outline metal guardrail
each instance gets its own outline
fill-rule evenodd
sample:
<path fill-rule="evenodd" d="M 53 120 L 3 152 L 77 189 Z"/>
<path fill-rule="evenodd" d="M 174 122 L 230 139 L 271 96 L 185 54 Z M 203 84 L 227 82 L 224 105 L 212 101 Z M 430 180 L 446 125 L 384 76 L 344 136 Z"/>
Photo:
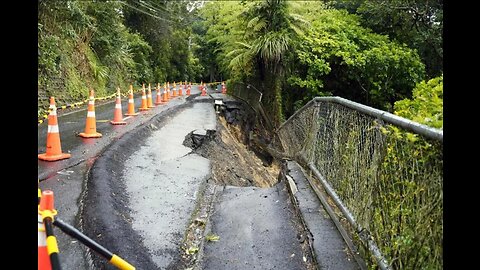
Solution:
<path fill-rule="evenodd" d="M 228 93 L 235 97 L 242 100 L 252 107 L 257 114 L 257 115 L 261 115 L 264 121 L 267 126 L 267 130 L 274 131 L 273 123 L 270 118 L 265 111 L 262 101 L 263 93 L 256 88 L 256 87 L 248 83 L 238 82 L 233 84 L 232 90 Z"/>
<path fill-rule="evenodd" d="M 443 130 L 433 128 L 410 120 L 387 112 L 383 111 L 358 103 L 339 97 L 316 97 L 310 101 L 293 115 L 276 130 L 280 130 L 283 126 L 287 124 L 293 119 L 295 115 L 302 112 L 307 107 L 311 106 L 311 103 L 320 102 L 320 101 L 331 102 L 337 103 L 366 114 L 375 117 L 384 121 L 421 135 L 431 139 L 438 140 L 443 142 Z"/>
<path fill-rule="evenodd" d="M 404 267 L 411 269 L 421 268 L 425 266 L 436 268 L 443 266 L 442 252 L 443 230 L 443 131 L 425 126 L 401 117 L 338 97 L 317 97 L 306 104 L 278 128 L 276 132 L 286 156 L 293 157 L 309 167 L 355 231 L 363 245 L 367 247 L 381 269 Z"/>

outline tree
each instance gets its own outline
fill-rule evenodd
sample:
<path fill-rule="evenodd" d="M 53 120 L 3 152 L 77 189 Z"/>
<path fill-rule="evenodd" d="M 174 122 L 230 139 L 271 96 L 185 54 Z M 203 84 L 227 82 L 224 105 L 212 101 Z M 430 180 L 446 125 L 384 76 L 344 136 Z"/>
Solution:
<path fill-rule="evenodd" d="M 229 65 L 232 70 L 237 70 L 254 69 L 256 72 L 256 78 L 260 84 L 264 94 L 264 102 L 273 117 L 274 125 L 278 125 L 283 119 L 282 106 L 282 86 L 284 82 L 286 64 L 286 56 L 293 47 L 298 35 L 302 33 L 301 29 L 302 25 L 305 21 L 299 16 L 289 12 L 286 0 L 266 0 L 259 2 L 247 3 L 246 8 L 241 15 L 244 20 L 244 25 L 245 29 L 243 42 L 237 42 L 237 48 L 232 50 L 230 54 L 234 56 Z"/>
<path fill-rule="evenodd" d="M 361 26 L 358 16 L 349 14 L 345 11 L 325 8 L 306 3 L 297 11 L 302 13 L 311 22 L 311 26 L 299 43 L 295 52 L 295 60 L 288 81 L 291 87 L 289 93 L 284 93 L 290 96 L 294 104 L 286 110 L 290 114 L 314 97 L 325 95 L 336 95 L 385 110 L 392 110 L 394 102 L 404 98 L 411 97 L 411 92 L 415 85 L 424 78 L 424 66 L 415 51 L 403 45 L 390 41 L 388 37 L 376 34 Z M 302 9 L 310 9 L 311 13 L 306 12 Z"/>
<path fill-rule="evenodd" d="M 152 52 L 149 56 L 149 68 L 151 65 L 151 69 L 142 79 L 142 81 L 174 81 L 193 80 L 201 74 L 196 74 L 200 69 L 198 61 L 194 57 L 190 42 L 192 33 L 191 26 L 196 18 L 196 9 L 187 10 L 190 6 L 188 1 L 166 1 L 162 0 L 140 1 L 129 0 L 125 2 L 125 17 L 126 25 L 140 34 L 148 43 L 152 47 Z"/>
<path fill-rule="evenodd" d="M 339 0 L 330 2 L 337 8 L 344 8 L 361 16 L 363 25 L 371 29 L 377 33 L 388 35 L 391 39 L 396 40 L 400 43 L 404 43 L 417 50 L 426 67 L 426 73 L 429 79 L 442 74 L 443 66 L 443 0 L 418 0 L 414 1 L 408 0 Z"/>

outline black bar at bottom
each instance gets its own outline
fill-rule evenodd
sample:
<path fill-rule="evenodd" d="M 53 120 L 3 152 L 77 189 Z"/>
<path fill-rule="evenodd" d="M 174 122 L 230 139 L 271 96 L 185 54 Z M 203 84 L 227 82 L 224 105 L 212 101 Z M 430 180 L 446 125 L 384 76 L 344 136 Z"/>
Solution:
<path fill-rule="evenodd" d="M 74 238 L 78 240 L 88 247 L 99 253 L 100 255 L 104 257 L 108 260 L 110 261 L 113 256 L 113 254 L 102 246 L 94 241 L 72 226 L 64 222 L 58 218 L 56 218 L 53 224 L 59 228 L 65 233 Z"/>

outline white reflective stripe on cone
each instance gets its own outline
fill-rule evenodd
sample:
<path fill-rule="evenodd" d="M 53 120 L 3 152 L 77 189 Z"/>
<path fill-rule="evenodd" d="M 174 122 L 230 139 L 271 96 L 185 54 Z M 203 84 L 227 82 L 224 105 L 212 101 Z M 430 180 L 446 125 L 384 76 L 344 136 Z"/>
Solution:
<path fill-rule="evenodd" d="M 90 100 L 88 103 L 88 105 L 94 105 L 94 100 Z"/>
<path fill-rule="evenodd" d="M 87 117 L 95 117 L 95 112 L 93 111 L 88 111 L 87 113 Z"/>
<path fill-rule="evenodd" d="M 134 103 L 134 99 L 130 99 L 129 98 L 128 103 Z"/>
<path fill-rule="evenodd" d="M 121 109 L 121 104 L 115 104 L 115 109 Z"/>
<path fill-rule="evenodd" d="M 146 96 L 142 96 L 142 99 L 146 99 Z"/>
<path fill-rule="evenodd" d="M 57 114 L 56 109 L 55 109 L 51 111 L 50 112 L 49 114 L 53 116 L 56 116 Z"/>
<path fill-rule="evenodd" d="M 44 227 L 41 215 L 38 215 L 38 247 L 45 247 L 47 246 L 46 239 L 46 234 L 44 230 Z"/>
<path fill-rule="evenodd" d="M 58 125 L 48 125 L 48 129 L 47 132 L 50 133 L 59 133 L 59 130 Z"/>

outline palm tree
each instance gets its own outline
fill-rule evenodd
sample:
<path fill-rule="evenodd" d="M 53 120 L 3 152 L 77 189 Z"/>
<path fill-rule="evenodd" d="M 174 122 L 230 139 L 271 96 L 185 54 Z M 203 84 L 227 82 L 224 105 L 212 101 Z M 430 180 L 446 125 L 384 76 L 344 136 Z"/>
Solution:
<path fill-rule="evenodd" d="M 288 13 L 288 4 L 286 0 L 262 0 L 264 1 L 251 3 L 241 15 L 245 21 L 245 38 L 246 42 L 238 42 L 238 49 L 231 51 L 229 55 L 237 55 L 230 61 L 230 67 L 233 69 L 241 70 L 253 62 L 264 93 L 264 103 L 273 117 L 274 125 L 278 125 L 282 120 L 282 101 L 281 92 L 285 69 L 285 56 L 290 50 L 298 36 L 303 34 L 301 30 L 302 26 L 307 23 L 301 16 L 294 14 Z"/>

